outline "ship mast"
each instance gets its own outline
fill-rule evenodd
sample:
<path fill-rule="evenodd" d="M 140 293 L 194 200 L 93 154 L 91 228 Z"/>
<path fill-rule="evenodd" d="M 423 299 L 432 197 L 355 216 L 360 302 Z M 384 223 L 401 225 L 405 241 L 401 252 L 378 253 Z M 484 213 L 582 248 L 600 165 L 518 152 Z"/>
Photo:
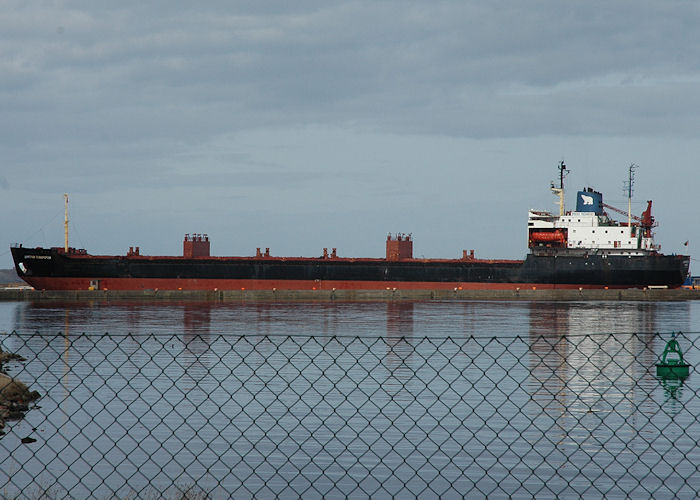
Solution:
<path fill-rule="evenodd" d="M 69 230 L 68 207 L 68 194 L 64 194 L 64 250 L 67 254 L 69 245 Z"/>
<path fill-rule="evenodd" d="M 631 221 L 632 217 L 631 212 L 631 202 L 633 190 L 634 178 L 634 170 L 639 166 L 633 163 L 629 167 L 629 173 L 628 182 L 625 183 L 627 188 L 628 194 L 628 227 L 632 226 L 631 225 Z"/>
<path fill-rule="evenodd" d="M 560 182 L 558 188 L 554 186 L 554 182 L 551 183 L 551 191 L 559 197 L 559 215 L 563 217 L 565 209 L 564 202 L 564 178 L 568 173 L 569 171 L 562 160 L 557 167 L 559 171 L 560 175 Z"/>

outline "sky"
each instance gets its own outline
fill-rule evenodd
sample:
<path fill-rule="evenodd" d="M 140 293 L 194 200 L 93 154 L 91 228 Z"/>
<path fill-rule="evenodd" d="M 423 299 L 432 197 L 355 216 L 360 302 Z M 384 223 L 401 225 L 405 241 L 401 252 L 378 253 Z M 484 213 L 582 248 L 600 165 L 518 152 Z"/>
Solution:
<path fill-rule="evenodd" d="M 527 250 L 527 211 L 531 208 L 557 210 L 557 200 L 548 190 L 561 160 L 568 166 L 566 206 L 573 209 L 576 190 L 589 186 L 604 193 L 604 202 L 627 209 L 624 187 L 630 163 L 637 164 L 632 211 L 640 215 L 650 199 L 657 222 L 656 237 L 664 253 L 690 253 L 696 275 L 700 268 L 695 256 L 700 246 L 698 157 L 700 150 L 700 4 L 693 1 L 406 1 L 282 1 L 136 2 L 3 0 L 0 21 L 0 268 L 12 267 L 9 245 L 63 246 L 63 193 L 70 197 L 70 244 L 96 254 L 125 254 L 130 246 L 139 246 L 143 255 L 180 255 L 184 233 L 208 233 L 214 255 L 254 255 L 256 247 L 270 247 L 271 255 L 316 256 L 335 246 L 340 257 L 383 257 L 386 233 L 412 233 L 415 257 L 459 257 L 466 248 L 483 258 L 523 258 Z"/>

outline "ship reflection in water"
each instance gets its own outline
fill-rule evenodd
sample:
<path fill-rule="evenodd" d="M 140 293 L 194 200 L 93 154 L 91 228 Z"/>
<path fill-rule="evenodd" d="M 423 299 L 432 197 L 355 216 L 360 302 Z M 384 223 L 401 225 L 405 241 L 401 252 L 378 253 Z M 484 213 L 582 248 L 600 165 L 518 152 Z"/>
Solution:
<path fill-rule="evenodd" d="M 564 406 L 569 406 L 569 391 L 573 391 L 575 403 L 585 407 L 588 397 L 599 400 L 600 384 L 614 384 L 627 398 L 640 386 L 654 381 L 652 368 L 663 346 L 653 332 L 692 331 L 694 323 L 700 321 L 700 306 L 691 302 L 424 302 L 398 301 L 373 303 L 281 303 L 224 304 L 208 303 L 65 303 L 47 302 L 3 304 L 0 310 L 0 331 L 36 332 L 53 335 L 63 331 L 63 356 L 68 359 L 71 340 L 86 334 L 127 335 L 129 340 L 119 345 L 130 360 L 141 349 L 138 338 L 151 338 L 155 349 L 168 337 L 179 339 L 183 348 L 178 353 L 178 362 L 191 377 L 204 376 L 226 353 L 219 350 L 232 344 L 231 338 L 264 336 L 357 337 L 382 338 L 383 353 L 380 360 L 388 375 L 387 382 L 402 387 L 425 361 L 419 352 L 424 338 L 507 337 L 519 336 L 528 341 L 529 374 L 536 394 L 551 395 Z M 477 349 L 470 345 L 465 351 L 474 356 L 487 349 L 479 341 Z M 222 336 L 228 340 L 213 353 L 211 344 Z M 378 343 L 365 342 L 367 349 L 374 349 Z M 100 352 L 99 348 L 91 351 L 94 356 Z"/>
<path fill-rule="evenodd" d="M 118 477 L 157 477 L 177 454 L 177 463 L 193 463 L 187 475 L 235 489 L 237 480 L 228 467 L 209 467 L 208 463 L 220 463 L 211 450 L 224 450 L 234 462 L 253 468 L 261 464 L 322 455 L 335 463 L 356 463 L 364 445 L 372 443 L 366 456 L 385 457 L 384 464 L 395 471 L 390 481 L 410 480 L 416 472 L 405 465 L 426 456 L 425 443 L 442 443 L 440 461 L 448 477 L 479 477 L 490 463 L 498 474 L 508 461 L 532 468 L 541 477 L 557 476 L 566 490 L 582 467 L 593 467 L 623 481 L 645 476 L 642 465 L 657 460 L 659 451 L 647 444 L 658 439 L 671 420 L 683 430 L 681 438 L 700 435 L 697 377 L 665 388 L 655 376 L 654 368 L 665 342 L 653 332 L 700 331 L 700 303 L 552 302 L 447 302 L 307 303 L 130 303 L 0 303 L 0 330 L 20 332 L 3 336 L 2 347 L 29 358 L 22 371 L 36 379 L 30 386 L 46 396 L 18 425 L 43 429 L 47 438 L 40 463 L 29 457 L 36 451 L 20 448 L 14 459 L 27 465 L 12 480 L 37 478 L 47 463 L 73 497 L 87 492 L 63 473 L 61 451 L 72 440 L 105 434 L 106 449 L 90 448 L 96 474 L 116 474 L 110 461 L 99 456 L 113 448 L 130 450 L 130 462 L 119 466 Z M 686 361 L 697 367 L 700 356 L 691 338 L 683 347 Z M 158 443 L 158 459 L 149 455 L 151 441 Z M 364 479 L 340 477 L 339 483 L 356 484 Z M 130 428 L 128 445 L 121 430 Z M 642 456 L 629 452 L 638 444 Z M 506 483 L 517 479 L 504 471 Z M 502 453 L 500 461 L 487 453 Z M 377 463 L 362 463 L 369 471 Z"/>

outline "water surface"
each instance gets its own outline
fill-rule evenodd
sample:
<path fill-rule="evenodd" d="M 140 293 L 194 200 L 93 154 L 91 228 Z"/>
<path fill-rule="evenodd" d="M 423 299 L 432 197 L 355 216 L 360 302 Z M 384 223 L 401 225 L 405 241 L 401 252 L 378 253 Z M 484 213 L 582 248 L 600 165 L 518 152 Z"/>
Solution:
<path fill-rule="evenodd" d="M 46 487 L 73 497 L 142 496 L 151 491 L 172 491 L 173 484 L 194 486 L 218 498 L 232 496 L 385 497 L 394 495 L 527 497 L 586 496 L 693 496 L 700 490 L 699 401 L 697 373 L 681 384 L 658 380 L 653 369 L 670 331 L 679 331 L 686 358 L 695 368 L 700 358 L 700 309 L 695 302 L 452 302 L 203 304 L 199 303 L 0 303 L 1 347 L 24 355 L 28 361 L 9 370 L 43 395 L 38 406 L 0 438 L 0 477 L 10 495 Z M 38 440 L 29 446 L 19 442 L 26 435 Z"/>

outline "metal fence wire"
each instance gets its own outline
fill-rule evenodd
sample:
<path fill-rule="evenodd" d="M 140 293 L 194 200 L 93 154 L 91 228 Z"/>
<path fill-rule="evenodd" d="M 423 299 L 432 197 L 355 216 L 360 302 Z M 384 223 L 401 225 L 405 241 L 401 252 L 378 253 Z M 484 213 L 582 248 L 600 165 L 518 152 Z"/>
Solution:
<path fill-rule="evenodd" d="M 600 334 L 579 336 L 495 337 L 369 337 L 184 335 L 105 335 L 21 334 L 14 332 L 0 336 L 3 352 L 20 354 L 26 361 L 10 360 L 2 364 L 4 372 L 41 396 L 22 408 L 23 401 L 3 402 L 20 412 L 10 412 L 0 442 L 0 484 L 5 498 L 75 498 L 382 497 L 398 496 L 443 497 L 675 496 L 696 498 L 700 491 L 700 435 L 697 361 L 699 356 L 700 336 L 695 333 Z"/>

